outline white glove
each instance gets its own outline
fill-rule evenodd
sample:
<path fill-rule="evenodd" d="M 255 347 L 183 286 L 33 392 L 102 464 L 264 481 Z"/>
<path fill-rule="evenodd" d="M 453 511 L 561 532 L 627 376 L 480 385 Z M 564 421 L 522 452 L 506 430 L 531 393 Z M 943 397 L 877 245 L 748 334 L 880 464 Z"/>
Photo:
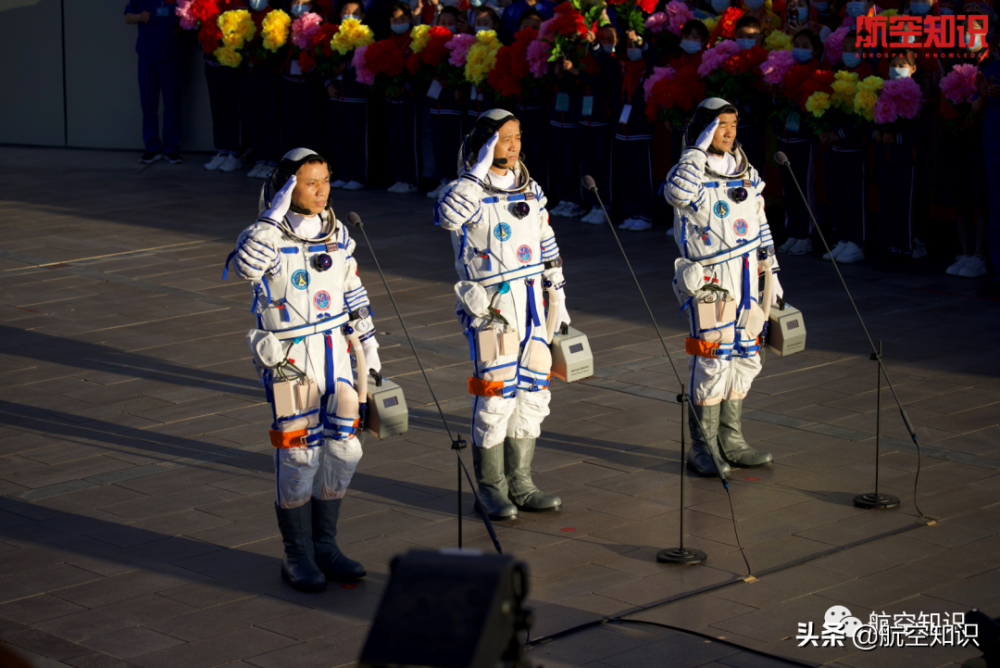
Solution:
<path fill-rule="evenodd" d="M 486 178 L 488 172 L 493 163 L 494 149 L 499 140 L 499 135 L 496 131 L 480 150 L 478 155 L 477 162 L 469 171 L 469 174 L 482 181 Z"/>
<path fill-rule="evenodd" d="M 292 192 L 296 186 L 297 180 L 293 174 L 287 182 L 274 196 L 271 203 L 271 207 L 263 212 L 263 216 L 275 221 L 280 221 L 284 219 L 292 203 Z"/>
<path fill-rule="evenodd" d="M 707 152 L 714 138 L 717 129 L 720 123 L 717 117 L 713 122 L 709 124 L 707 128 L 702 132 L 697 141 L 697 147 Z"/>
<path fill-rule="evenodd" d="M 278 251 L 267 242 L 258 240 L 251 236 L 245 236 L 239 244 L 235 258 L 236 269 L 240 276 L 248 280 L 256 280 L 261 278 L 264 274 L 269 272 L 276 276 L 280 273 L 281 265 L 278 259 Z"/>
<path fill-rule="evenodd" d="M 773 297 L 772 301 L 776 302 L 778 298 L 784 299 L 784 292 L 778 277 L 778 272 L 774 272 L 772 269 L 772 282 Z"/>
<path fill-rule="evenodd" d="M 464 311 L 470 316 L 474 318 L 479 318 L 487 316 L 489 312 L 490 299 L 484 287 L 478 283 L 470 281 L 460 281 L 454 285 L 454 290 Z"/>
<path fill-rule="evenodd" d="M 381 369 L 381 364 L 378 352 L 379 345 L 374 336 L 360 342 L 365 359 L 367 369 L 363 370 L 364 373 L 368 373 L 369 369 L 373 369 L 379 373 Z"/>
<path fill-rule="evenodd" d="M 557 313 L 556 326 L 558 330 L 563 324 L 567 325 L 571 325 L 571 319 L 566 306 L 566 300 L 564 299 L 556 303 Z"/>
<path fill-rule="evenodd" d="M 676 258 L 674 265 L 675 277 L 681 293 L 691 296 L 695 296 L 702 291 L 705 284 L 705 268 L 697 262 L 688 260 L 683 258 Z"/>

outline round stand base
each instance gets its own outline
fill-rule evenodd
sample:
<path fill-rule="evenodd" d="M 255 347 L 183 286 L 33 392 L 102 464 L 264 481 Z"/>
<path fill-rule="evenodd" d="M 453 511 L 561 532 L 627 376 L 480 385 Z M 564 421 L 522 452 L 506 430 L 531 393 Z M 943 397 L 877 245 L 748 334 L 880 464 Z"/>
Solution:
<path fill-rule="evenodd" d="M 699 550 L 684 548 L 670 548 L 658 551 L 656 558 L 659 563 L 663 563 L 689 565 L 699 564 L 707 560 L 707 554 Z"/>
<path fill-rule="evenodd" d="M 892 495 L 888 495 L 879 493 L 870 493 L 859 495 L 854 497 L 853 502 L 855 506 L 868 509 L 893 509 L 899 507 L 901 502 L 900 499 Z"/>

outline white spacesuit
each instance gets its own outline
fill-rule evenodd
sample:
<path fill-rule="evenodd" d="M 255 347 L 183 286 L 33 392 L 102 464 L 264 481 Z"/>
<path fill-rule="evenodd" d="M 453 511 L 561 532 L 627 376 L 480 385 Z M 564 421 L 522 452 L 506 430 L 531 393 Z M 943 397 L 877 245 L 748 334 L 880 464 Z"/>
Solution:
<path fill-rule="evenodd" d="M 445 188 L 436 207 L 436 222 L 451 233 L 458 275 L 456 311 L 467 336 L 475 369 L 468 386 L 473 399 L 473 452 L 480 497 L 485 511 L 492 519 L 513 519 L 519 510 L 542 511 L 559 510 L 561 499 L 540 492 L 531 480 L 530 467 L 541 423 L 549 412 L 552 357 L 549 348 L 554 325 L 571 322 L 566 310 L 559 250 L 545 209 L 546 197 L 521 162 L 493 158 L 504 124 L 516 127 L 517 119 L 507 111 L 493 110 L 482 115 L 464 143 L 461 176 Z M 543 300 L 543 290 L 549 294 L 548 315 Z M 519 131 L 502 141 L 519 141 Z"/>
<path fill-rule="evenodd" d="M 684 149 L 677 164 L 669 171 L 663 193 L 675 211 L 673 235 L 682 256 L 675 261 L 674 291 L 690 320 L 691 332 L 685 346 L 689 356 L 691 411 L 698 419 L 691 419 L 692 447 L 687 466 L 703 477 L 717 474 L 713 453 L 720 456 L 724 475 L 729 466 L 754 467 L 770 464 L 772 456 L 747 446 L 740 428 L 741 405 L 761 367 L 760 353 L 770 298 L 780 293 L 771 235 L 764 211 L 764 183 L 735 140 L 736 109 L 723 99 L 709 98 L 698 107 L 687 137 L 698 138 Z M 717 148 L 716 130 L 720 127 L 720 117 L 725 115 L 728 143 L 724 151 Z M 762 303 L 757 273 L 766 271 L 767 300 Z"/>
<path fill-rule="evenodd" d="M 340 506 L 363 452 L 357 435 L 364 398 L 359 398 L 347 340 L 360 342 L 359 373 L 380 369 L 367 293 L 358 276 L 354 242 L 328 205 L 322 213 L 312 215 L 291 201 L 301 168 L 325 169 L 325 160 L 307 149 L 296 149 L 287 154 L 262 191 L 262 210 L 256 222 L 242 232 L 230 257 L 239 276 L 252 283 L 252 308 L 258 323 L 247 339 L 274 415 L 270 436 L 273 447 L 276 482 L 276 510 L 287 553 L 281 574 L 292 586 L 303 591 L 321 591 L 327 579 L 355 579 L 366 574 L 362 565 L 345 557 L 337 547 L 335 538 Z M 328 198 L 329 176 L 326 169 L 326 190 Z"/>

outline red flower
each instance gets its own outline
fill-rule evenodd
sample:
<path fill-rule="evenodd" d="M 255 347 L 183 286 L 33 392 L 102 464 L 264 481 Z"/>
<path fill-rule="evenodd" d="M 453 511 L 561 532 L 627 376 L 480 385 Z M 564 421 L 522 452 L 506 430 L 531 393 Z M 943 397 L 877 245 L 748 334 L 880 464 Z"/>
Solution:
<path fill-rule="evenodd" d="M 375 42 L 369 46 L 365 52 L 365 66 L 377 76 L 396 77 L 402 73 L 407 61 L 406 52 L 409 42 L 408 40 L 398 40 L 390 38 Z"/>
<path fill-rule="evenodd" d="M 710 37 L 709 44 L 714 44 L 723 39 L 733 39 L 735 34 L 735 24 L 743 15 L 743 10 L 737 7 L 729 7 L 718 19 L 717 24 Z"/>
<path fill-rule="evenodd" d="M 809 64 L 799 64 L 792 67 L 786 76 L 783 86 L 783 96 L 798 106 L 803 106 L 810 95 L 815 92 L 820 91 L 830 93 L 834 79 L 834 71 L 814 69 Z"/>
<path fill-rule="evenodd" d="M 760 65 L 765 62 L 769 52 L 761 46 L 755 46 L 748 50 L 745 50 L 725 61 L 721 66 L 724 72 L 731 75 L 737 75 L 749 73 L 758 74 Z"/>
<path fill-rule="evenodd" d="M 675 107 L 679 110 L 685 112 L 692 110 L 705 96 L 705 83 L 699 76 L 695 68 L 682 68 L 671 78 L 663 78 L 656 83 L 651 90 L 647 105 L 646 113 L 649 120 L 654 120 L 659 114 L 660 110 L 668 110 Z"/>
<path fill-rule="evenodd" d="M 221 12 L 216 0 L 194 0 L 190 8 L 191 13 L 197 20 L 201 22 L 203 26 L 208 23 L 214 23 L 216 18 Z"/>
<path fill-rule="evenodd" d="M 569 2 L 564 2 L 554 8 L 553 29 L 558 33 L 566 37 L 584 37 L 587 33 L 587 28 L 583 15 Z"/>
<path fill-rule="evenodd" d="M 657 0 L 636 0 L 636 5 L 639 9 L 648 14 L 654 12 L 656 8 L 657 4 Z"/>
<path fill-rule="evenodd" d="M 489 86 L 499 95 L 503 97 L 515 97 L 521 94 L 521 80 L 530 75 L 527 54 L 528 46 L 537 38 L 538 30 L 533 28 L 525 28 L 515 34 L 515 40 L 513 44 L 501 47 L 497 53 L 495 68 L 489 73 L 487 81 Z"/>
<path fill-rule="evenodd" d="M 219 47 L 222 36 L 221 31 L 217 26 L 215 21 L 203 22 L 198 34 L 198 39 L 205 53 L 210 55 Z"/>
<path fill-rule="evenodd" d="M 318 50 L 326 57 L 331 57 L 333 52 L 330 46 L 330 42 L 333 37 L 339 30 L 339 25 L 335 24 L 324 23 L 313 37 L 312 48 Z"/>
<path fill-rule="evenodd" d="M 307 73 L 316 67 L 316 60 L 309 50 L 302 50 L 299 55 L 298 62 L 301 70 L 303 74 Z"/>

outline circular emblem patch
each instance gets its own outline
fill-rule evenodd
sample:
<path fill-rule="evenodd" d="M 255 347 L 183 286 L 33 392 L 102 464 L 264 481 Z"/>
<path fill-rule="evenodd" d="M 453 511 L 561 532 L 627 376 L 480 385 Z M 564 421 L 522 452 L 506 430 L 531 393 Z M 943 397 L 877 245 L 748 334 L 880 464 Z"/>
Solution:
<path fill-rule="evenodd" d="M 741 237 L 745 236 L 748 231 L 748 226 L 747 222 L 743 219 L 737 219 L 734 223 L 734 230 L 736 234 Z"/>
<path fill-rule="evenodd" d="M 498 240 L 502 242 L 510 239 L 511 235 L 511 228 L 507 223 L 501 222 L 495 226 L 494 231 L 494 235 Z"/>
<path fill-rule="evenodd" d="M 315 294 L 313 299 L 315 307 L 321 311 L 329 310 L 331 303 L 331 297 L 327 291 L 320 291 Z"/>
<path fill-rule="evenodd" d="M 527 263 L 531 261 L 532 257 L 532 252 L 531 248 L 527 245 L 522 245 L 517 249 L 517 254 L 518 260 L 522 263 Z"/>
<path fill-rule="evenodd" d="M 730 213 L 730 209 L 729 204 L 721 200 L 716 202 L 713 209 L 716 216 L 723 218 L 727 217 Z"/>
<path fill-rule="evenodd" d="M 296 289 L 305 290 L 310 285 L 310 276 L 307 271 L 301 269 L 294 272 L 291 277 L 291 283 Z"/>

